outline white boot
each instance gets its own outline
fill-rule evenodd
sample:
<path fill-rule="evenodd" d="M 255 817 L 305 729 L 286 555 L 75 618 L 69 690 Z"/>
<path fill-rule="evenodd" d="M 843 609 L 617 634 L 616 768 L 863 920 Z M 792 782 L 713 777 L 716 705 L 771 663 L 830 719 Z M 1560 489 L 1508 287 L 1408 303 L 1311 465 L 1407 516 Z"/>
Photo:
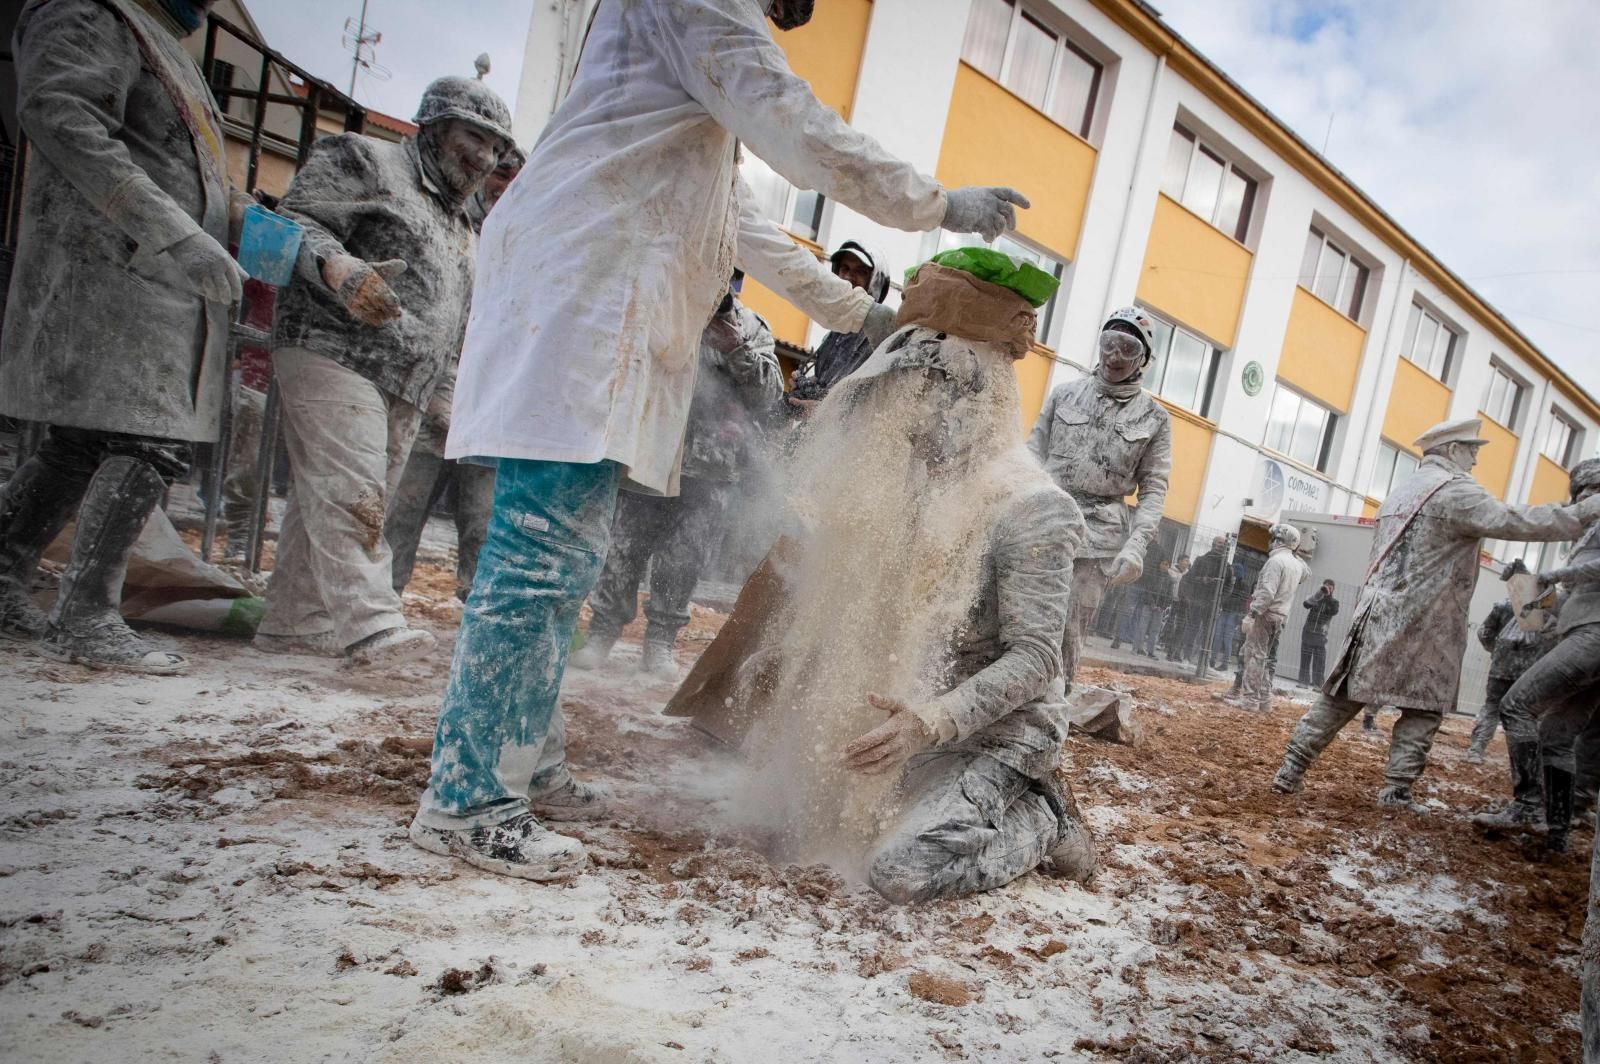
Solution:
<path fill-rule="evenodd" d="M 458 830 L 439 829 L 423 825 L 417 818 L 412 821 L 409 834 L 414 844 L 428 852 L 460 859 L 476 867 L 501 875 L 536 881 L 558 880 L 575 875 L 588 864 L 588 855 L 582 843 L 575 839 L 554 833 L 543 826 L 532 813 L 523 813 L 496 825 Z"/>

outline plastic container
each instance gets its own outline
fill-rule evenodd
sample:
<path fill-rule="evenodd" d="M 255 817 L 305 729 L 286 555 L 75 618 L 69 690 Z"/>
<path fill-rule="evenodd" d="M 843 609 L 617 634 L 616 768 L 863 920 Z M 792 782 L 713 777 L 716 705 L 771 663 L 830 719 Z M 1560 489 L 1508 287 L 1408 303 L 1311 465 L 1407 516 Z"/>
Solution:
<path fill-rule="evenodd" d="M 297 223 L 256 203 L 246 208 L 239 244 L 238 261 L 251 278 L 274 287 L 286 286 L 292 277 L 303 235 L 303 228 Z"/>

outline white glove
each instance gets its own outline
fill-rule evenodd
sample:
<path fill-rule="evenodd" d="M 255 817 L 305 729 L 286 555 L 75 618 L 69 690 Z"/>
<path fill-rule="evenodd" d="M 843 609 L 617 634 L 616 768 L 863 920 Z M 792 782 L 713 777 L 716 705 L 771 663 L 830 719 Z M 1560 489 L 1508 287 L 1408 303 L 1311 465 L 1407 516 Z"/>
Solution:
<path fill-rule="evenodd" d="M 874 350 L 895 330 L 897 315 L 896 311 L 880 303 L 875 303 L 867 311 L 861 330 L 866 335 Z"/>
<path fill-rule="evenodd" d="M 849 743 L 841 750 L 842 760 L 847 767 L 871 775 L 888 773 L 933 743 L 933 733 L 905 701 L 869 694 L 867 699 L 871 705 L 890 714 L 886 722 Z"/>
<path fill-rule="evenodd" d="M 957 233 L 976 232 L 986 241 L 993 241 L 1007 230 L 1016 228 L 1015 205 L 1027 209 L 1030 205 L 1029 200 L 1019 192 L 1007 187 L 970 186 L 947 191 L 947 207 L 945 216 L 941 224 L 944 229 Z"/>
<path fill-rule="evenodd" d="M 1243 634 L 1249 636 L 1253 630 L 1255 623 L 1255 619 L 1253 615 L 1245 615 L 1240 622 Z"/>
<path fill-rule="evenodd" d="M 210 302 L 233 304 L 240 302 L 243 294 L 242 283 L 248 276 L 222 245 L 207 233 L 197 232 L 166 249 L 166 253 L 176 260 L 189 291 Z"/>
<path fill-rule="evenodd" d="M 1117 586 L 1130 584 L 1138 580 L 1142 574 L 1142 559 L 1137 553 L 1124 550 L 1114 558 L 1108 573 L 1110 586 Z"/>
<path fill-rule="evenodd" d="M 325 260 L 322 269 L 323 279 L 352 316 L 370 326 L 378 327 L 399 319 L 403 312 L 400 302 L 387 282 L 405 272 L 408 264 L 401 258 L 370 263 L 350 255 L 337 255 Z"/>

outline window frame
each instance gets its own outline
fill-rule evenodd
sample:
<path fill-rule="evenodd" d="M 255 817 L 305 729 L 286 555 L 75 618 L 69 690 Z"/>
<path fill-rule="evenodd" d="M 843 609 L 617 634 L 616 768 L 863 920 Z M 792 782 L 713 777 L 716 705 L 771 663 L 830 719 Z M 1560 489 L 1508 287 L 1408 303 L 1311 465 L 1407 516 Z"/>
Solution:
<path fill-rule="evenodd" d="M 1280 379 L 1275 382 L 1268 420 L 1260 446 L 1299 465 L 1325 474 L 1332 451 L 1333 442 L 1340 418 L 1338 411 L 1288 385 Z M 1302 414 L 1308 406 L 1321 413 L 1321 418 L 1314 459 L 1309 462 L 1291 450 L 1298 436 Z M 1293 397 L 1296 403 L 1296 415 L 1291 423 L 1288 447 L 1281 448 L 1273 445 L 1269 438 L 1273 429 L 1272 412 L 1279 406 L 1279 397 L 1285 395 Z"/>
<path fill-rule="evenodd" d="M 1261 180 L 1235 162 L 1233 154 L 1218 147 L 1215 142 L 1203 138 L 1178 120 L 1172 127 L 1172 136 L 1169 140 L 1167 159 L 1163 161 L 1161 191 L 1169 197 L 1225 235 L 1243 245 L 1250 234 L 1260 192 Z M 1202 154 L 1222 164 L 1222 171 L 1209 212 L 1203 212 L 1185 200 L 1185 195 L 1195 174 L 1196 161 Z M 1220 225 L 1222 208 L 1228 198 L 1226 194 L 1228 178 L 1236 175 L 1246 183 L 1246 191 L 1241 203 L 1239 215 L 1231 232 Z M 1175 191 L 1168 187 L 1168 166 L 1172 160 L 1173 140 L 1180 137 L 1189 140 L 1188 158 L 1184 170 L 1183 186 Z"/>
<path fill-rule="evenodd" d="M 1360 326 L 1365 311 L 1373 267 L 1369 262 L 1352 250 L 1341 240 L 1337 240 L 1313 223 L 1309 228 L 1306 248 L 1303 255 L 1300 285 L 1325 304 Z M 1320 282 L 1325 275 L 1322 268 L 1330 251 L 1343 256 L 1334 288 L 1334 299 L 1330 301 L 1320 291 Z M 1313 243 L 1316 243 L 1316 255 L 1312 254 Z"/>
<path fill-rule="evenodd" d="M 1457 345 L 1463 341 L 1465 335 L 1437 312 L 1430 309 L 1418 299 L 1413 298 L 1402 338 L 1401 356 L 1449 388 L 1452 372 L 1456 366 Z M 1424 318 L 1436 327 L 1427 363 L 1415 357 L 1415 346 Z M 1449 339 L 1444 350 L 1440 369 L 1436 372 L 1432 365 L 1439 358 L 1438 345 L 1440 334 L 1448 335 Z"/>
<path fill-rule="evenodd" d="M 1151 392 L 1201 417 L 1208 418 L 1215 397 L 1216 383 L 1223 352 L 1208 339 L 1140 303 L 1141 308 L 1157 323 L 1158 345 L 1161 340 L 1161 325 L 1168 330 L 1163 349 L 1152 353 L 1150 368 L 1157 375 L 1153 378 L 1148 370 L 1142 384 Z M 1191 406 L 1166 392 L 1171 363 L 1170 356 L 1179 333 L 1204 346 L 1206 350 L 1196 388 L 1197 404 Z"/>
<path fill-rule="evenodd" d="M 1397 479 L 1397 473 L 1402 462 L 1410 464 L 1403 475 L 1411 475 L 1420 465 L 1420 460 L 1408 451 L 1391 443 L 1385 439 L 1380 439 L 1380 446 L 1376 463 L 1368 487 L 1367 495 L 1381 504 L 1393 490 Z M 1388 458 L 1387 465 L 1386 483 L 1380 494 L 1378 490 L 1379 473 L 1384 469 L 1386 456 Z"/>
<path fill-rule="evenodd" d="M 1498 361 L 1490 359 L 1490 379 L 1480 410 L 1496 423 L 1516 433 L 1528 387 L 1522 379 Z M 1494 394 L 1496 386 L 1503 381 L 1506 386 L 1506 394 L 1510 394 L 1510 411 L 1503 417 L 1494 407 Z"/>
<path fill-rule="evenodd" d="M 1052 252 L 1022 239 L 1014 231 L 1003 234 L 992 242 L 984 242 L 978 234 L 957 234 L 938 229 L 932 254 L 963 247 L 984 246 L 1027 261 L 1043 269 L 1048 263 L 1056 267 L 1052 273 L 1061 283 L 1048 302 L 1035 310 L 1037 317 L 1035 343 L 1054 350 L 1048 342 L 1049 331 L 1067 289 L 1066 272 L 1072 263 Z M 1004 247 L 1002 243 L 1013 246 Z"/>
<path fill-rule="evenodd" d="M 1062 128 L 1087 141 L 1092 131 L 1105 83 L 1105 63 L 1059 28 L 1040 10 L 1016 0 L 1000 0 L 1012 9 L 997 69 L 988 69 L 967 51 L 973 17 L 981 9 L 974 3 L 962 41 L 961 61 L 990 78 L 1009 92 Z M 1044 75 L 1044 92 L 1038 103 L 1023 94 L 1010 84 L 1020 29 L 1025 20 L 1052 38 L 1052 56 Z M 1063 121 L 1055 112 L 1063 66 L 1068 50 L 1093 69 L 1081 121 L 1075 126 Z"/>
<path fill-rule="evenodd" d="M 763 160 L 746 150 L 739 165 L 739 175 L 757 196 L 757 210 L 787 232 L 814 243 L 820 240 L 823 214 L 828 201 L 823 194 L 809 190 L 800 189 Z M 776 218 L 766 212 L 757 187 L 745 174 L 744 168 L 752 163 L 757 164 L 771 173 L 784 189 L 783 218 Z M 809 222 L 796 220 L 801 203 L 807 197 L 815 197 L 814 205 L 811 210 Z"/>
<path fill-rule="evenodd" d="M 1545 429 L 1545 437 L 1541 445 L 1540 453 L 1565 469 L 1570 469 L 1574 452 L 1578 449 L 1581 430 L 1579 426 L 1556 409 L 1551 408 L 1551 424 Z M 1559 426 L 1565 429 L 1566 433 L 1562 456 L 1558 457 L 1550 453 L 1550 434 Z"/>

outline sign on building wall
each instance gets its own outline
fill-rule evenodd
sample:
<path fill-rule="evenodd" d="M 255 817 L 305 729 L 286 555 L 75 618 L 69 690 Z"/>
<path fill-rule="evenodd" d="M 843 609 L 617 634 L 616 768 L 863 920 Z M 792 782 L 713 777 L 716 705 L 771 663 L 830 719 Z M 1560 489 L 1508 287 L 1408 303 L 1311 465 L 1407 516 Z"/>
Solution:
<path fill-rule="evenodd" d="M 1263 520 L 1276 521 L 1285 512 L 1325 513 L 1330 511 L 1331 489 L 1329 483 L 1270 457 L 1258 454 L 1252 495 L 1253 503 L 1245 509 L 1252 515 Z"/>

